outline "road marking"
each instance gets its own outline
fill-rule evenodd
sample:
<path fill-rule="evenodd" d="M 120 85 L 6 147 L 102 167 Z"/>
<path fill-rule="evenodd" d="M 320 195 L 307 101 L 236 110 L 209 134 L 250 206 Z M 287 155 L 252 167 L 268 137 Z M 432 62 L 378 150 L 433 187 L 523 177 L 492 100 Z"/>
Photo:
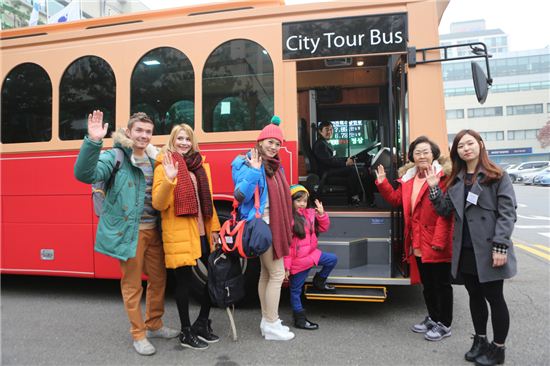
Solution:
<path fill-rule="evenodd" d="M 515 246 L 537 256 L 547 260 L 550 261 L 550 254 L 545 253 L 539 250 L 533 248 L 529 246 L 521 244 L 515 244 Z"/>
<path fill-rule="evenodd" d="M 519 203 L 518 203 L 517 206 L 521 208 L 529 207 L 525 204 Z"/>
<path fill-rule="evenodd" d="M 529 216 L 517 214 L 517 217 L 520 218 L 534 220 L 550 220 L 550 217 L 544 216 L 533 215 Z"/>
<path fill-rule="evenodd" d="M 549 237 L 550 239 L 550 232 L 546 232 L 548 233 L 537 233 L 543 236 Z"/>
<path fill-rule="evenodd" d="M 550 247 L 544 245 L 536 244 L 535 247 L 536 247 L 543 250 L 547 252 L 550 252 Z"/>
<path fill-rule="evenodd" d="M 516 225 L 513 227 L 520 229 L 549 229 L 550 227 L 550 225 Z"/>

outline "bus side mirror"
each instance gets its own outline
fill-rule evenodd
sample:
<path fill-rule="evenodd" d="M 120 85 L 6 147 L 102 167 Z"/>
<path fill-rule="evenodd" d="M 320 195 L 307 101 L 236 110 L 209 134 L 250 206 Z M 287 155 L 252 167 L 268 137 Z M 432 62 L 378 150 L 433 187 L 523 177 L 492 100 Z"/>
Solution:
<path fill-rule="evenodd" d="M 486 100 L 488 93 L 488 89 L 491 82 L 487 78 L 484 72 L 478 63 L 472 62 L 471 64 L 474 87 L 477 99 L 480 104 L 483 104 Z"/>

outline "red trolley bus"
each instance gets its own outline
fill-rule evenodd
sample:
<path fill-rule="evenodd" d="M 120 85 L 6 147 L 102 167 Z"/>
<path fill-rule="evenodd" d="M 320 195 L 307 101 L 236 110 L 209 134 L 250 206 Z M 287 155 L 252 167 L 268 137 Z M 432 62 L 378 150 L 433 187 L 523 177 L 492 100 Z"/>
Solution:
<path fill-rule="evenodd" d="M 438 45 L 438 24 L 448 1 L 410 0 L 334 2 L 285 6 L 282 1 L 254 0 L 165 10 L 2 31 L 1 100 L 1 273 L 106 278 L 120 277 L 117 262 L 92 250 L 97 219 L 93 211 L 90 187 L 74 180 L 73 167 L 86 127 L 86 115 L 95 109 L 102 109 L 112 128 L 125 126 L 130 113 L 143 110 L 155 120 L 153 144 L 164 145 L 172 125 L 184 121 L 194 126 L 202 150 L 211 164 L 216 205 L 222 218 L 230 212 L 233 188 L 230 165 L 234 157 L 252 147 L 258 132 L 275 113 L 281 117 L 286 140 L 280 155 L 290 182 L 312 184 L 332 216 L 332 230 L 321 238 L 320 246 L 339 255 L 339 263 L 330 280 L 341 288 L 333 298 L 361 301 L 385 301 L 387 285 L 409 285 L 408 269 L 403 260 L 401 212 L 389 209 L 377 198 L 377 208 L 346 205 L 338 185 L 312 179 L 310 148 L 318 121 L 332 121 L 337 133 L 332 142 L 341 157 L 364 152 L 372 158 L 391 152 L 392 159 L 386 161 L 395 177 L 395 167 L 403 163 L 409 139 L 426 133 L 445 149 L 447 145 L 442 77 L 439 63 L 413 68 L 409 66 L 410 49 Z M 248 262 L 247 273 L 253 277 L 258 263 Z M 197 279 L 204 275 L 204 268 L 197 268 Z M 112 139 L 107 138 L 104 145 L 112 146 Z"/>

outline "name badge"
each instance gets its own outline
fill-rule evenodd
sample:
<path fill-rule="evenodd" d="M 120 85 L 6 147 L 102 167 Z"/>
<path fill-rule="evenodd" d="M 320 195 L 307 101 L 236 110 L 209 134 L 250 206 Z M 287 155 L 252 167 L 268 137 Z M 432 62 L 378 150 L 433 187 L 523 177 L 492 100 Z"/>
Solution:
<path fill-rule="evenodd" d="M 469 192 L 467 198 L 467 202 L 469 202 L 475 205 L 477 205 L 478 197 L 479 197 L 478 195 L 471 192 Z"/>
<path fill-rule="evenodd" d="M 231 236 L 225 236 L 226 243 L 229 244 L 233 244 L 233 237 Z"/>

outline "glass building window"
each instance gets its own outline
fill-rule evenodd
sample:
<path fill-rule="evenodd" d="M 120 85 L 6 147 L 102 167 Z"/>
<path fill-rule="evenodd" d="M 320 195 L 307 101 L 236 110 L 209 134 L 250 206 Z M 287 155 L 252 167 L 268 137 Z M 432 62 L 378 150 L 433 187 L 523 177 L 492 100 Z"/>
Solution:
<path fill-rule="evenodd" d="M 517 115 L 534 114 L 538 114 L 543 113 L 543 104 L 541 103 L 539 104 L 517 105 L 507 106 L 507 115 Z"/>
<path fill-rule="evenodd" d="M 267 51 L 260 45 L 250 40 L 236 39 L 222 44 L 211 53 L 205 64 L 203 74 L 203 130 L 207 132 L 254 130 L 259 130 L 269 123 L 274 111 L 274 93 L 273 64 Z"/>
<path fill-rule="evenodd" d="M 483 132 L 479 132 L 479 133 L 483 140 L 488 141 L 500 141 L 504 140 L 504 131 L 487 131 Z"/>
<path fill-rule="evenodd" d="M 131 80 L 131 113 L 144 112 L 152 118 L 155 124 L 154 135 L 169 134 L 173 125 L 183 123 L 194 127 L 194 72 L 192 64 L 186 55 L 177 49 L 169 47 L 162 47 L 151 50 L 140 59 L 134 68 Z"/>
<path fill-rule="evenodd" d="M 87 132 L 87 116 L 94 110 L 101 110 L 104 114 L 104 121 L 109 123 L 108 137 L 115 127 L 115 110 L 116 88 L 115 76 L 111 67 L 104 59 L 96 56 L 84 56 L 71 63 L 62 76 L 60 84 L 59 119 L 59 136 L 61 140 L 76 140 L 83 139 Z"/>
<path fill-rule="evenodd" d="M 12 69 L 5 78 L 2 85 L 1 118 L 1 143 L 19 143 L 49 141 L 52 136 L 52 85 L 48 73 L 40 66 L 33 63 L 23 63 Z"/>
<path fill-rule="evenodd" d="M 526 130 L 509 130 L 507 134 L 507 139 L 510 140 L 533 140 L 537 138 L 538 129 L 530 129 Z"/>
<path fill-rule="evenodd" d="M 462 109 L 453 109 L 451 110 L 446 110 L 446 118 L 447 120 L 456 119 L 463 119 L 464 117 L 464 110 Z"/>
<path fill-rule="evenodd" d="M 503 114 L 503 107 L 485 107 L 483 108 L 469 108 L 468 111 L 468 118 L 474 118 L 489 117 L 502 116 Z"/>

